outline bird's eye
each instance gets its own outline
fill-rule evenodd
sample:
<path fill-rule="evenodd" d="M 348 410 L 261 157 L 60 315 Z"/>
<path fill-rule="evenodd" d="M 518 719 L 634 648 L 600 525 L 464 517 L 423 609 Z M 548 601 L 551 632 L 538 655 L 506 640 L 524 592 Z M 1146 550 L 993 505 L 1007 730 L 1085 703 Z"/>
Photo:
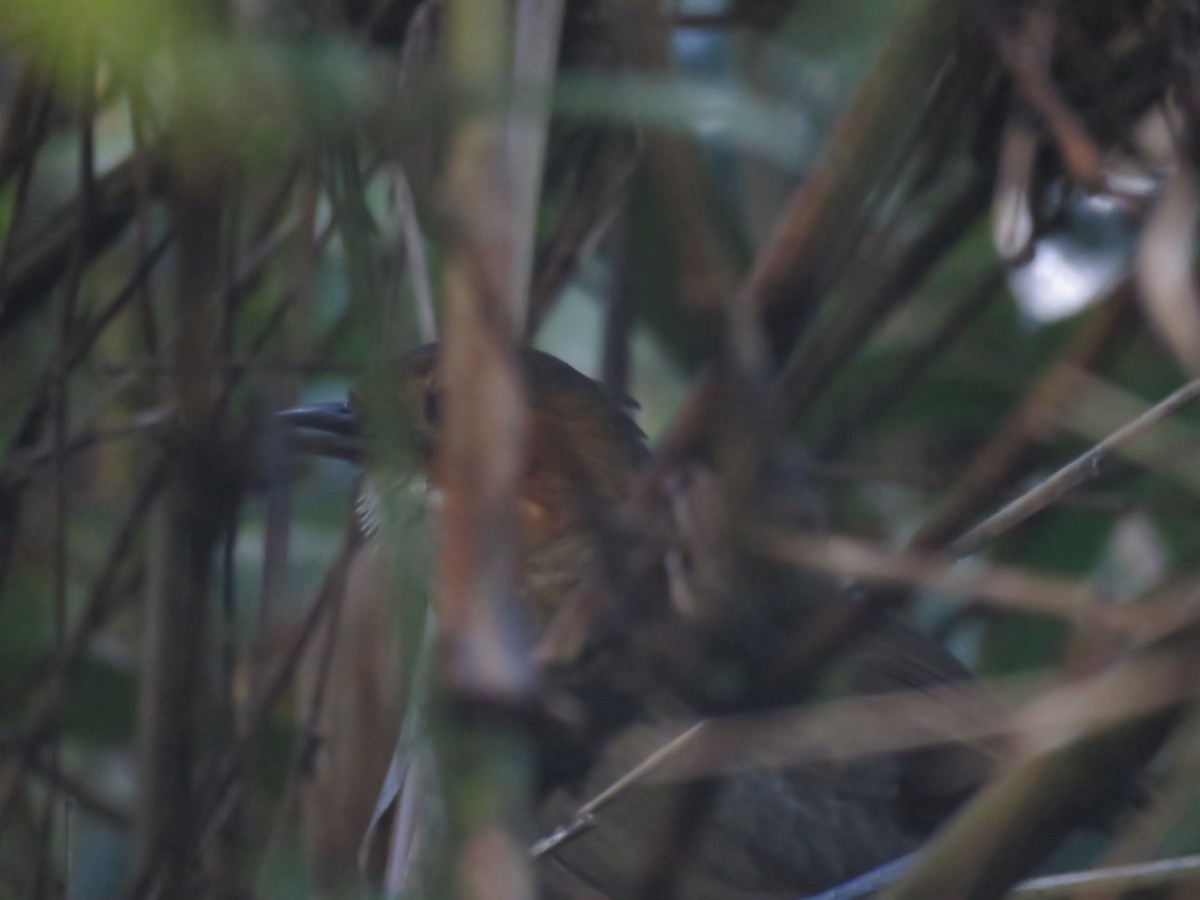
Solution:
<path fill-rule="evenodd" d="M 424 399 L 424 416 L 427 423 L 431 425 L 436 425 L 439 423 L 440 411 L 440 399 L 439 394 L 435 391 L 431 390 L 426 392 Z"/>

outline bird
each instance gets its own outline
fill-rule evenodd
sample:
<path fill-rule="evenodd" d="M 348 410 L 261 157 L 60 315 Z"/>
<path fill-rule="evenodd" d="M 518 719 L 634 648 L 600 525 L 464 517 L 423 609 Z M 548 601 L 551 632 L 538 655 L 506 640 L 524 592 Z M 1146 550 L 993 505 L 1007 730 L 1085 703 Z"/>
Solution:
<path fill-rule="evenodd" d="M 721 487 L 710 468 L 696 467 L 668 505 L 639 527 L 624 512 L 651 451 L 633 416 L 636 404 L 549 354 L 524 346 L 516 352 L 527 407 L 525 467 L 517 490 L 516 578 L 532 654 L 540 652 L 577 608 L 589 609 L 584 640 L 543 668 L 545 696 L 571 711 L 564 724 L 541 735 L 534 823 L 543 834 L 570 821 L 576 809 L 658 748 L 666 725 L 712 716 L 782 708 L 807 701 L 831 685 L 852 696 L 935 690 L 952 684 L 956 705 L 994 726 L 999 708 L 962 663 L 931 639 L 888 611 L 865 618 L 847 632 L 817 678 L 789 676 L 789 651 L 849 605 L 841 586 L 773 561 L 756 558 L 721 525 Z M 987 778 L 1003 752 L 999 743 L 946 740 L 928 748 L 717 775 L 678 784 L 635 785 L 595 815 L 590 828 L 538 859 L 542 895 L 554 898 L 664 896 L 667 892 L 684 899 L 794 897 L 820 891 L 911 852 Z M 386 540 L 381 499 L 404 480 L 395 471 L 409 466 L 439 490 L 439 450 L 446 398 L 438 344 L 427 344 L 405 353 L 390 367 L 386 389 L 331 404 L 297 407 L 280 413 L 305 451 L 354 461 L 366 471 L 358 512 L 369 540 Z M 753 502 L 776 508 L 797 478 L 787 466 L 765 465 Z M 384 418 L 397 427 L 408 461 L 379 458 L 394 442 L 371 442 Z M 590 590 L 607 598 L 599 610 L 579 602 Z M 662 893 L 646 893 L 653 877 L 664 878 Z"/>

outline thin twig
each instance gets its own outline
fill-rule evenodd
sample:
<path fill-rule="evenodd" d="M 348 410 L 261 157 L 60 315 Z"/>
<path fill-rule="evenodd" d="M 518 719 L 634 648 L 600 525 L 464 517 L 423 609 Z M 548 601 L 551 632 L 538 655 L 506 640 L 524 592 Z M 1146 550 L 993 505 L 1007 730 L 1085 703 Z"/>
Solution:
<path fill-rule="evenodd" d="M 846 246 L 857 236 L 843 224 L 861 214 L 876 184 L 875 177 L 911 145 L 913 135 L 912 97 L 924 98 L 945 68 L 959 39 L 959 4 L 944 0 L 924 0 L 906 5 L 873 69 L 867 74 L 824 149 L 821 159 L 790 199 L 737 292 L 734 304 L 761 317 L 775 358 L 784 358 L 804 331 L 815 312 L 814 284 L 829 280 L 829 266 L 844 258 Z M 666 474 L 697 443 L 711 418 L 718 381 L 710 367 L 702 372 L 637 483 L 631 505 L 637 514 L 660 499 Z"/>
<path fill-rule="evenodd" d="M 953 543 L 950 548 L 956 555 L 968 555 L 1048 506 L 1079 486 L 1099 477 L 1111 452 L 1135 439 L 1170 416 L 1200 394 L 1200 379 L 1196 379 L 1176 391 L 1110 435 L 1092 448 L 992 515 L 972 528 Z"/>
<path fill-rule="evenodd" d="M 510 190 L 509 226 L 512 230 L 512 265 L 509 289 L 515 321 L 526 320 L 533 274 L 533 263 L 538 233 L 537 226 L 549 126 L 550 99 L 557 72 L 565 3 L 561 0 L 518 0 L 514 8 L 513 23 L 512 76 L 514 85 L 529 84 L 539 86 L 518 108 L 509 112 L 504 136 L 503 157 L 505 176 Z"/>
<path fill-rule="evenodd" d="M 787 365 L 778 378 L 791 417 L 806 408 L 863 345 L 872 334 L 886 323 L 890 314 L 911 297 L 938 264 L 986 209 L 988 193 L 983 179 L 976 177 L 961 189 L 956 197 L 944 207 L 924 231 L 909 243 L 895 264 L 883 267 L 884 275 L 874 271 L 876 266 L 865 267 L 868 286 L 850 299 L 856 302 L 839 305 L 830 324 L 812 339 L 808 346 Z"/>
<path fill-rule="evenodd" d="M 913 349 L 906 361 L 895 370 L 888 372 L 886 382 L 871 390 L 864 390 L 838 418 L 830 428 L 815 454 L 819 459 L 830 460 L 839 456 L 855 431 L 860 430 L 867 420 L 879 417 L 904 397 L 933 361 L 948 349 L 994 298 L 1005 277 L 1004 271 L 997 266 L 966 286 L 944 319 L 921 344 Z"/>
<path fill-rule="evenodd" d="M 784 536 L 762 535 L 759 542 L 761 549 L 779 559 L 807 569 L 859 580 L 866 583 L 926 588 L 952 595 L 961 595 L 1009 610 L 1057 617 L 1069 622 L 1093 621 L 1126 631 L 1145 623 L 1146 610 L 1117 606 L 1108 595 L 1085 584 L 1033 573 L 1011 566 L 991 565 L 964 571 L 954 559 L 910 550 L 892 552 L 866 542 L 839 536 L 810 536 L 791 534 Z"/>
<path fill-rule="evenodd" d="M 0 464 L 0 475 L 14 483 L 19 483 L 29 478 L 40 468 L 48 464 L 57 464 L 61 461 L 110 441 L 137 435 L 162 433 L 170 421 L 172 410 L 165 408 L 147 410 L 120 422 L 104 427 L 85 427 L 71 436 L 59 447 L 36 448 L 17 454 Z"/>
<path fill-rule="evenodd" d="M 926 0 L 906 5 L 876 63 L 841 118 L 819 162 L 790 201 L 737 295 L 739 304 L 763 314 L 777 359 L 784 357 L 812 317 L 815 299 L 811 291 L 825 265 L 843 257 L 846 243 L 856 237 L 835 224 L 859 213 L 876 185 L 873 176 L 891 163 L 899 152 L 910 147 L 913 134 L 912 98 L 925 98 L 958 42 L 959 4 L 940 0 Z"/>
<path fill-rule="evenodd" d="M 886 694 L 852 697 L 826 703 L 710 718 L 688 725 L 663 723 L 638 739 L 659 747 L 576 810 L 570 821 L 533 845 L 533 858 L 541 858 L 597 826 L 596 815 L 637 784 L 657 785 L 774 770 L 833 760 L 844 761 L 941 745 L 948 740 L 979 744 L 1003 737 L 1017 737 L 1032 755 L 1071 740 L 1073 736 L 1110 728 L 1136 715 L 1145 715 L 1197 697 L 1197 683 L 1177 676 L 1191 664 L 1184 658 L 1156 658 L 1150 654 L 1136 663 L 1047 690 L 1039 686 L 1044 679 L 1025 676 L 989 683 L 990 695 L 1030 697 L 1007 714 L 1004 707 L 980 709 L 976 687 L 951 684 Z"/>
<path fill-rule="evenodd" d="M 347 543 L 336 561 L 331 567 L 291 642 L 257 698 L 250 713 L 245 717 L 237 739 L 230 748 L 207 786 L 207 791 L 200 808 L 192 812 L 196 832 L 206 836 L 211 829 L 211 824 L 238 783 L 238 774 L 256 739 L 261 733 L 276 705 L 293 681 L 295 672 L 317 629 L 337 597 L 343 594 L 347 568 L 358 543 Z M 132 900 L 146 897 L 153 888 L 163 848 L 160 839 L 150 856 L 151 864 L 140 871 L 129 895 Z"/>
<path fill-rule="evenodd" d="M 1042 121 L 1058 146 L 1064 164 L 1075 180 L 1084 186 L 1097 187 L 1102 183 L 1101 155 L 1082 120 L 1067 104 L 1048 75 L 1048 61 L 1036 50 L 1036 43 L 1029 36 L 1015 33 L 1003 24 L 994 7 L 987 3 L 974 3 L 973 7 L 995 45 L 999 59 L 1008 72 L 1013 84 L 1023 99 Z M 1043 24 L 1038 10 L 1032 17 L 1026 31 Z"/>
<path fill-rule="evenodd" d="M 30 770 L 55 785 L 75 802 L 83 810 L 112 826 L 123 829 L 129 829 L 132 819 L 128 811 L 97 792 L 87 781 L 63 771 L 61 765 L 36 755 L 30 763 Z"/>
<path fill-rule="evenodd" d="M 707 720 L 696 723 L 649 755 L 580 807 L 569 822 L 533 844 L 531 854 L 534 859 L 539 859 L 593 828 L 595 814 L 618 798 L 632 786 L 644 780 L 647 776 L 700 737 L 708 725 Z"/>
<path fill-rule="evenodd" d="M 1135 892 L 1181 886 L 1200 880 L 1200 854 L 1133 865 L 1098 869 L 1047 876 L 1028 880 L 1017 885 L 1008 896 L 1011 900 L 1046 900 L 1050 898 L 1066 898 L 1080 896 L 1092 896 L 1094 892 L 1102 891 L 1123 896 Z"/>
<path fill-rule="evenodd" d="M 56 212 L 17 248 L 4 281 L 0 286 L 5 302 L 0 308 L 0 336 L 5 336 L 37 308 L 38 301 L 68 270 L 81 198 L 76 196 Z M 137 203 L 134 185 L 134 160 L 126 160 L 97 180 L 84 250 L 84 263 L 89 262 L 101 251 L 114 242 L 134 215 Z M 165 186 L 165 167 L 158 158 L 146 160 L 150 190 L 157 192 Z"/>
<path fill-rule="evenodd" d="M 411 188 L 403 168 L 397 165 L 394 169 L 395 186 L 398 194 L 403 246 L 408 265 L 417 314 L 418 330 L 422 341 L 431 342 L 437 340 L 437 321 L 427 252 Z"/>
<path fill-rule="evenodd" d="M 353 518 L 345 537 L 342 548 L 330 571 L 333 577 L 322 590 L 328 590 L 332 607 L 329 612 L 324 641 L 320 649 L 314 688 L 288 771 L 282 797 L 278 805 L 272 826 L 266 840 L 260 868 L 259 888 L 263 889 L 274 852 L 281 842 L 285 828 L 289 825 L 292 810 L 296 808 L 300 786 L 304 778 L 310 776 L 320 739 L 318 731 L 337 642 L 345 595 L 345 578 L 348 565 L 360 548 L 362 537 Z M 317 815 L 324 814 L 327 810 L 318 810 Z"/>
<path fill-rule="evenodd" d="M 1074 395 L 1076 383 L 1068 374 L 1070 369 L 1086 369 L 1095 365 L 1115 342 L 1127 336 L 1130 330 L 1123 328 L 1131 312 L 1131 282 L 1126 278 L 1079 329 L 1074 339 L 1061 356 L 1030 389 L 1021 403 L 970 461 L 940 504 L 908 542 L 914 548 L 936 548 L 957 534 L 1010 476 L 1036 439 Z"/>

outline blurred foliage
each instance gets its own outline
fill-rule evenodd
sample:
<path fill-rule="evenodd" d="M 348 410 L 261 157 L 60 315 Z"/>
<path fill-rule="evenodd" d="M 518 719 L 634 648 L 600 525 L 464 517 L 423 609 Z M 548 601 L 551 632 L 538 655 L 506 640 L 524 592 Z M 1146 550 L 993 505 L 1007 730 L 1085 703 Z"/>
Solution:
<path fill-rule="evenodd" d="M 0 896 L 62 895 L 105 896 L 136 879 L 139 755 L 149 663 L 147 624 L 165 525 L 161 498 L 137 505 L 154 467 L 175 457 L 171 379 L 187 311 L 178 309 L 182 197 L 215 197 L 220 210 L 212 256 L 214 345 L 203 349 L 221 387 L 213 419 L 213 467 L 229 473 L 241 502 L 236 532 L 218 528 L 204 659 L 199 772 L 222 772 L 247 741 L 254 753 L 230 771 L 244 790 L 204 796 L 204 815 L 236 805 L 224 836 L 205 845 L 206 864 L 253 896 L 302 896 L 309 887 L 295 792 L 311 760 L 302 704 L 288 677 L 259 721 L 256 704 L 286 659 L 344 535 L 353 478 L 345 465 L 290 460 L 269 414 L 293 402 L 339 398 L 377 364 L 418 341 L 409 219 L 419 224 L 437 285 L 444 228 L 436 187 L 444 125 L 460 114 L 494 115 L 528 86 L 453 84 L 420 53 L 420 3 L 5 0 L 0 3 L 0 840 Z M 723 312 L 697 304 L 696 278 L 723 262 L 730 295 L 753 269 L 787 203 L 839 152 L 842 118 L 910 4 L 895 0 L 808 0 L 798 3 L 669 3 L 659 69 L 642 60 L 596 10 L 568 14 L 544 192 L 538 261 L 568 260 L 541 299 L 548 314 L 534 342 L 599 377 L 615 341 L 633 346 L 628 383 L 652 439 L 666 430 L 694 375 L 725 346 Z M 1185 374 L 1140 306 L 1125 314 L 1098 351 L 1072 355 L 1082 332 L 1120 298 L 1110 290 L 1058 322 L 1024 313 L 995 271 L 1014 278 L 1067 218 L 1067 198 L 1106 187 L 1077 184 L 1048 128 L 1039 132 L 1027 197 L 1033 237 L 1017 259 L 1000 259 L 983 201 L 908 284 L 893 279 L 964 184 L 991 195 L 1006 176 L 998 161 L 1005 122 L 1039 120 L 1012 85 L 981 27 L 966 12 L 942 81 L 898 113 L 907 127 L 885 172 L 865 172 L 867 204 L 822 227 L 847 239 L 795 295 L 815 312 L 774 365 L 804 370 L 873 291 L 885 295 L 790 422 L 790 434 L 809 452 L 830 528 L 899 548 L 923 526 L 1045 376 L 1065 359 L 1148 405 L 1180 386 Z M 1195 577 L 1200 559 L 1197 483 L 1164 475 L 1152 459 L 1121 460 L 1076 500 L 1039 514 L 982 551 L 986 559 L 1089 584 L 1124 602 Z M 1146 2 L 1111 41 L 1079 45 L 1114 26 L 1089 20 L 1087 4 L 1062 3 L 1063 37 L 1049 70 L 1109 160 L 1135 161 L 1151 186 L 1139 197 L 1112 190 L 1122 223 L 1086 237 L 1130 271 L 1130 250 L 1169 173 L 1195 163 L 1180 152 L 1164 165 L 1136 142 L 1165 104 L 1167 73 L 1129 62 L 1173 39 L 1169 16 Z M 919 604 L 984 675 L 1051 670 L 1071 641 L 1071 622 L 947 603 L 924 593 Z M 1088 434 L 1067 425 L 1072 397 L 1036 425 L 954 528 L 958 534 L 1126 422 L 1115 415 Z M 702 196 L 672 196 L 656 141 L 680 140 Z M 1177 414 L 1189 430 L 1163 453 L 1194 472 L 1198 411 Z M 1161 842 L 1173 852 L 1194 851 L 1200 838 L 1195 812 Z M 716 261 L 682 236 L 684 223 L 699 225 L 726 257 Z M 629 330 L 609 329 L 622 296 L 628 300 Z M 414 539 L 407 566 L 421 567 L 428 549 Z M 1108 78 L 1130 88 L 1108 107 Z"/>

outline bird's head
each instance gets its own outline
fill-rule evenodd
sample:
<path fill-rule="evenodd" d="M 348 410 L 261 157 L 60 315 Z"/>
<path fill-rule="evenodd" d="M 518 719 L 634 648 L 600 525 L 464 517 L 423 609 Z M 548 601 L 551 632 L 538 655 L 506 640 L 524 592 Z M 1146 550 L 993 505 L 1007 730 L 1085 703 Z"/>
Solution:
<path fill-rule="evenodd" d="M 645 437 L 630 415 L 631 400 L 611 391 L 555 357 L 531 348 L 520 348 L 517 357 L 525 395 L 524 469 L 518 491 L 519 567 L 534 605 L 540 607 L 539 594 L 555 594 L 576 582 L 596 553 L 596 544 L 620 502 L 628 495 L 634 476 L 647 457 Z M 432 489 L 440 488 L 439 447 L 445 405 L 454 401 L 447 396 L 439 369 L 439 347 L 433 343 L 410 350 L 394 363 L 379 389 L 351 395 L 346 401 L 294 408 L 280 413 L 283 420 L 295 429 L 296 447 L 303 451 L 355 461 L 365 468 L 369 491 L 385 478 L 390 482 L 405 466 L 425 476 Z M 392 464 L 391 455 L 404 457 L 399 466 Z"/>
<path fill-rule="evenodd" d="M 398 427 L 407 451 L 415 451 L 421 464 L 426 465 L 433 459 L 440 425 L 441 394 L 437 373 L 438 348 L 434 343 L 411 350 L 398 359 L 386 374 L 383 389 L 374 392 L 373 402 L 366 400 L 362 392 L 354 391 L 343 401 L 296 407 L 281 412 L 278 417 L 293 429 L 292 439 L 295 450 L 315 455 L 343 459 L 373 468 L 382 463 L 378 438 L 382 426 Z"/>

